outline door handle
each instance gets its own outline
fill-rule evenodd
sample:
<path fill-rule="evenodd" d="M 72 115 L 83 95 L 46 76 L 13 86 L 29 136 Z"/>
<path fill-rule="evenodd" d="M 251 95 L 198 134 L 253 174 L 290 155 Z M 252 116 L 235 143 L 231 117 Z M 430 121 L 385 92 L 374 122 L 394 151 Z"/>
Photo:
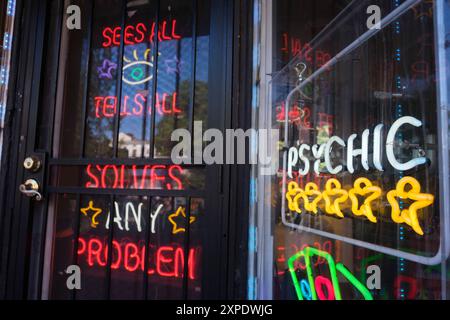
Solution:
<path fill-rule="evenodd" d="M 33 198 L 38 201 L 41 201 L 43 197 L 39 191 L 39 183 L 34 179 L 29 179 L 19 186 L 19 191 L 28 197 Z"/>

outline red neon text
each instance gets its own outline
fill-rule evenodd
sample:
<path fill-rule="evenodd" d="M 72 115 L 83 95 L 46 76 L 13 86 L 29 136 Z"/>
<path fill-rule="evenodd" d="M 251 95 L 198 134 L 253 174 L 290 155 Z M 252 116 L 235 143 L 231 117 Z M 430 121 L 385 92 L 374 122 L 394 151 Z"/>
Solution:
<path fill-rule="evenodd" d="M 276 248 L 278 252 L 277 260 L 276 261 L 283 266 L 286 262 L 286 256 L 290 256 L 294 253 L 301 251 L 310 246 L 308 244 L 298 245 L 292 242 L 288 247 L 284 246 L 277 246 Z M 333 245 L 331 241 L 327 240 L 322 244 L 316 241 L 313 246 L 319 250 L 332 254 Z M 296 269 L 306 270 L 306 264 L 301 259 L 294 261 L 294 265 Z M 326 259 L 319 256 L 315 260 L 311 262 L 314 267 L 318 267 L 318 266 L 326 263 Z M 281 275 L 285 274 L 286 270 L 279 270 L 277 274 L 281 276 Z"/>
<path fill-rule="evenodd" d="M 122 165 L 96 165 L 90 164 L 86 167 L 85 172 L 89 179 L 85 184 L 85 188 L 116 189 L 152 189 L 183 190 L 184 188 L 180 175 L 183 175 L 183 169 L 177 165 L 168 166 L 164 165 L 150 165 L 140 166 L 134 165 L 130 166 Z"/>
<path fill-rule="evenodd" d="M 298 105 L 293 105 L 288 112 L 289 122 L 302 127 L 310 129 L 312 126 L 310 121 L 311 115 L 311 111 L 309 107 L 300 108 Z M 276 117 L 278 122 L 285 122 L 285 102 L 281 102 L 281 105 L 276 107 L 277 112 Z"/>
<path fill-rule="evenodd" d="M 150 275 L 158 275 L 162 277 L 175 278 L 182 278 L 184 273 L 185 257 L 183 247 L 164 246 L 160 247 L 155 251 L 152 247 L 147 254 L 145 245 L 121 241 L 119 242 L 114 240 L 112 243 L 113 250 L 111 254 L 111 269 L 116 270 L 122 268 L 129 272 L 144 271 L 145 265 L 145 257 L 149 257 L 147 273 Z M 78 250 L 77 252 L 79 256 L 85 256 L 89 267 L 99 266 L 106 267 L 108 256 L 108 245 L 99 239 L 95 238 L 85 239 L 80 237 L 78 240 Z M 192 280 L 196 279 L 196 265 L 197 253 L 195 249 L 191 248 L 188 254 L 188 277 Z"/>
<path fill-rule="evenodd" d="M 156 23 L 152 22 L 151 26 L 147 26 L 143 23 L 138 23 L 134 25 L 129 25 L 124 28 L 124 35 L 120 26 L 116 27 L 107 27 L 103 29 L 102 34 L 104 40 L 102 46 L 105 48 L 113 46 L 120 46 L 122 36 L 124 36 L 124 45 L 133 45 L 148 41 L 148 42 L 153 43 L 155 36 Z M 164 21 L 159 25 L 158 32 L 158 41 L 178 40 L 182 37 L 177 34 L 176 28 L 177 26 L 177 20 L 173 20 L 171 21 Z"/>
<path fill-rule="evenodd" d="M 133 97 L 125 95 L 122 101 L 120 109 L 120 116 L 124 117 L 127 116 L 141 116 L 145 113 L 150 115 L 152 107 L 151 103 L 147 103 L 147 97 L 141 94 L 137 94 Z M 118 98 L 115 96 L 94 96 L 95 114 L 96 118 L 110 118 L 114 117 L 118 109 Z M 157 93 L 156 96 L 155 110 L 160 115 L 169 115 L 180 114 L 182 111 L 177 106 L 177 93 L 175 92 L 171 95 L 165 93 L 161 94 Z"/>
<path fill-rule="evenodd" d="M 331 58 L 331 54 L 327 52 L 320 50 L 314 50 L 308 42 L 302 42 L 302 40 L 297 38 L 290 37 L 288 33 L 282 33 L 282 44 L 281 51 L 285 53 L 290 53 L 292 57 L 299 55 L 299 58 L 304 60 L 310 63 L 315 63 L 318 68 L 326 64 Z"/>

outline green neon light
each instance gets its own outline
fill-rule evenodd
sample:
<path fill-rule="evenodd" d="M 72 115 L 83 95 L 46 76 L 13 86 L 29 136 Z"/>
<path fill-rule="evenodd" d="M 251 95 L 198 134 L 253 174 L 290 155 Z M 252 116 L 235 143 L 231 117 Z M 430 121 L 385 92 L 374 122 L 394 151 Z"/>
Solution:
<path fill-rule="evenodd" d="M 310 247 L 308 247 L 304 249 L 305 251 L 305 261 L 308 279 L 311 291 L 311 299 L 313 300 L 317 300 L 317 294 L 315 288 L 314 278 L 310 261 Z"/>
<path fill-rule="evenodd" d="M 366 272 L 368 264 L 378 260 L 379 260 L 383 258 L 383 255 L 381 254 L 376 254 L 363 259 L 362 258 L 361 265 L 361 277 L 362 281 L 365 281 L 367 277 L 367 273 Z"/>
<path fill-rule="evenodd" d="M 304 254 L 302 250 L 293 256 L 288 260 L 288 266 L 291 276 L 296 292 L 298 300 L 304 300 L 301 290 L 301 287 L 299 282 L 296 276 L 295 271 L 294 262 L 298 259 L 305 255 Z M 312 287 L 311 289 L 311 297 L 312 295 Z"/>
<path fill-rule="evenodd" d="M 341 272 L 344 277 L 362 294 L 366 301 L 367 300 L 373 300 L 373 297 L 369 290 L 345 267 L 342 263 L 338 263 L 336 267 L 337 267 L 337 270 Z"/>
<path fill-rule="evenodd" d="M 342 298 L 339 283 L 337 274 L 336 270 L 336 266 L 333 257 L 327 252 L 318 250 L 318 249 L 310 247 L 308 247 L 304 250 L 307 250 L 309 257 L 309 252 L 312 252 L 314 256 L 315 255 L 319 256 L 326 259 L 329 265 L 330 269 L 331 278 L 336 300 L 342 300 Z M 312 274 L 312 269 L 311 272 Z"/>
<path fill-rule="evenodd" d="M 131 77 L 135 80 L 137 81 L 141 79 L 142 79 L 143 75 L 143 70 L 140 68 L 134 68 L 131 73 Z M 136 74 L 137 72 L 137 76 Z"/>
<path fill-rule="evenodd" d="M 341 262 L 336 265 L 332 256 L 327 252 L 316 249 L 317 248 L 308 247 L 294 255 L 288 260 L 288 266 L 297 296 L 298 300 L 304 300 L 304 298 L 301 290 L 301 286 L 297 278 L 294 262 L 304 256 L 306 266 L 306 270 L 310 287 L 312 300 L 318 300 L 314 281 L 314 277 L 310 261 L 310 257 L 315 255 L 326 259 L 329 265 L 333 288 L 336 300 L 342 300 L 342 297 L 339 284 L 337 272 L 338 271 L 362 294 L 365 300 L 373 300 L 373 297 L 369 291 L 346 267 Z"/>

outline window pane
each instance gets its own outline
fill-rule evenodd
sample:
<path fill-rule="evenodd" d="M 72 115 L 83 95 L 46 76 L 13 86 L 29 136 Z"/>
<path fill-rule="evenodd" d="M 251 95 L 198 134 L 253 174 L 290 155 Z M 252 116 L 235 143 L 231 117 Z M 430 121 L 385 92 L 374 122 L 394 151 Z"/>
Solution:
<path fill-rule="evenodd" d="M 90 46 L 89 37 L 91 32 L 89 28 L 81 28 L 81 30 L 69 30 L 66 28 L 62 28 L 60 61 L 59 76 L 61 85 L 59 87 L 57 104 L 61 103 L 62 108 L 56 108 L 55 125 L 55 141 L 53 155 L 55 157 L 75 158 L 80 157 L 83 150 L 81 145 L 83 133 L 83 108 L 86 102 L 86 96 L 85 87 L 88 76 L 88 67 L 89 57 L 91 53 L 89 50 Z M 78 5 L 83 13 L 81 16 L 81 24 L 88 27 L 91 17 L 91 9 L 92 5 L 91 1 L 85 0 L 73 1 L 73 4 Z M 71 140 L 71 144 L 66 142 Z"/>
<path fill-rule="evenodd" d="M 120 107 L 120 101 L 118 101 L 118 81 L 119 73 L 117 69 L 122 58 L 119 49 L 121 33 L 120 27 L 124 18 L 126 13 L 122 12 L 122 0 L 114 0 L 112 1 L 95 1 L 94 6 L 94 13 L 92 31 L 91 58 L 89 72 L 89 101 L 87 117 L 85 153 L 87 157 L 99 158 L 100 157 L 113 157 L 114 125 L 114 120 Z"/>
<path fill-rule="evenodd" d="M 288 172 L 288 166 L 273 182 L 274 197 L 272 209 L 275 217 L 274 256 L 277 277 L 274 283 L 274 298 L 336 299 L 340 293 L 343 299 L 366 299 L 366 294 L 378 299 L 439 299 L 441 274 L 432 272 L 425 262 L 440 253 L 439 163 L 438 159 L 439 141 L 437 115 L 434 39 L 434 16 L 432 1 L 425 1 L 406 11 L 393 22 L 365 41 L 352 43 L 367 31 L 365 10 L 370 3 L 380 5 L 383 13 L 391 12 L 400 6 L 401 1 L 353 2 L 348 8 L 345 1 L 336 1 L 319 9 L 314 1 L 288 1 L 277 1 L 274 18 L 277 41 L 275 68 L 283 68 L 274 78 L 272 90 L 274 127 L 284 132 L 284 124 L 288 123 L 288 142 L 292 151 L 297 150 L 299 159 Z M 390 276 L 382 277 L 381 290 L 366 291 L 367 267 L 371 265 L 378 266 Z M 329 286 L 336 275 L 340 292 Z M 331 60 L 344 48 L 348 52 L 336 61 Z M 286 103 L 287 95 L 299 84 L 293 98 Z M 355 277 L 357 281 L 349 280 L 343 266 Z M 312 274 L 315 283 L 309 283 L 308 272 Z M 410 167 L 403 165 L 412 160 L 416 162 Z M 424 262 L 410 262 L 406 257 Z M 287 174 L 287 181 L 283 183 L 283 174 Z M 298 72 L 303 75 L 298 82 Z M 295 270 L 289 269 L 289 261 Z"/>
<path fill-rule="evenodd" d="M 185 265 L 184 255 L 186 222 L 186 199 L 182 198 L 161 198 L 157 197 L 152 200 L 152 215 L 158 214 L 158 221 L 150 237 L 149 255 L 150 255 L 149 265 L 148 290 L 147 288 L 148 299 L 182 299 L 184 294 L 183 289 L 183 278 Z M 195 266 L 191 264 L 190 271 L 195 273 Z"/>
<path fill-rule="evenodd" d="M 114 204 L 114 213 L 106 224 L 109 228 L 113 228 L 113 234 L 111 266 L 111 283 L 110 294 L 111 299 L 144 299 L 144 277 L 146 249 L 147 232 L 152 232 L 149 228 L 148 206 L 149 202 L 147 197 L 116 197 Z"/>
<path fill-rule="evenodd" d="M 203 221 L 205 213 L 205 200 L 198 198 L 192 198 L 190 205 L 190 215 L 196 219 L 190 226 L 189 233 L 189 253 L 192 260 L 190 267 L 195 268 L 193 273 L 189 268 L 188 276 L 187 299 L 193 300 L 202 299 L 202 270 L 201 266 L 208 266 L 208 261 L 203 259 L 208 257 L 203 257 L 203 249 L 204 237 L 207 227 Z"/>
<path fill-rule="evenodd" d="M 154 156 L 158 158 L 165 157 L 170 157 L 172 147 L 176 144 L 170 141 L 171 134 L 174 130 L 179 128 L 188 129 L 190 118 L 190 100 L 192 88 L 192 73 L 195 67 L 192 63 L 193 43 L 193 20 L 194 14 L 192 5 L 192 1 L 172 0 L 161 0 L 161 19 L 167 22 L 167 31 L 171 29 L 171 35 L 162 33 L 162 38 L 167 37 L 169 41 L 164 41 L 160 42 L 159 49 L 158 69 L 162 71 L 158 75 L 158 94 L 156 102 L 155 119 L 155 147 Z"/>
<path fill-rule="evenodd" d="M 119 157 L 130 158 L 150 157 L 150 133 L 152 129 L 151 112 L 152 114 L 152 103 L 155 69 L 155 61 L 157 57 L 155 40 L 161 38 L 161 28 L 167 24 L 167 21 L 160 21 L 159 26 L 159 37 L 155 34 L 156 30 L 156 2 L 129 2 L 127 7 L 128 13 L 126 17 L 125 38 L 125 45 L 123 61 L 122 90 L 121 99 L 119 140 Z"/>
<path fill-rule="evenodd" d="M 51 242 L 54 243 L 51 253 L 51 271 L 49 275 L 50 283 L 49 294 L 49 298 L 67 299 L 71 299 L 71 291 L 68 290 L 66 283 L 67 279 L 65 271 L 69 265 L 76 264 L 76 256 L 74 253 L 75 249 L 77 224 L 77 199 L 75 195 L 62 194 L 52 196 L 49 202 L 54 204 L 54 210 L 49 213 L 50 217 L 54 217 L 54 223 L 51 224 L 52 231 L 54 232 L 54 237 Z"/>

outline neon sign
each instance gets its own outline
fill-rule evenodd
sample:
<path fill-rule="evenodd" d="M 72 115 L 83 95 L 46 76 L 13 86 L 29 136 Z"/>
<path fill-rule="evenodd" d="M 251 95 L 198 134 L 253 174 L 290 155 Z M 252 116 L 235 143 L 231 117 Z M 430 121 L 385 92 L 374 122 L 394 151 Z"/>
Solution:
<path fill-rule="evenodd" d="M 311 112 L 310 108 L 306 107 L 301 108 L 295 104 L 288 112 L 289 122 L 294 124 L 299 125 L 305 128 L 312 128 L 311 121 L 310 123 Z M 276 116 L 277 122 L 284 123 L 285 121 L 285 102 L 282 102 L 281 105 L 276 108 L 277 112 Z"/>
<path fill-rule="evenodd" d="M 151 81 L 153 78 L 153 74 L 151 70 L 154 66 L 153 55 L 150 62 L 149 60 L 148 62 L 151 50 L 147 48 L 144 53 L 144 59 L 139 59 L 138 55 L 137 50 L 133 50 L 133 56 L 135 61 L 131 61 L 126 57 L 124 55 L 124 60 L 126 63 L 123 68 L 123 75 L 122 79 L 126 84 L 133 85 L 137 85 L 145 83 Z M 150 70 L 149 75 L 145 78 L 145 68 Z M 131 71 L 128 78 L 125 71 L 128 69 L 131 69 Z"/>
<path fill-rule="evenodd" d="M 299 58 L 306 61 L 310 63 L 316 62 L 318 67 L 325 65 L 331 58 L 331 54 L 322 50 L 314 50 L 314 54 L 310 43 L 305 42 L 298 38 L 290 37 L 288 33 L 282 33 L 282 43 L 281 52 L 288 53 L 290 52 L 292 56 L 299 55 Z"/>
<path fill-rule="evenodd" d="M 145 114 L 151 114 L 151 104 L 147 105 L 147 97 L 140 93 L 133 96 L 124 95 L 120 109 L 120 117 L 131 116 L 141 116 Z M 118 98 L 115 96 L 94 96 L 95 112 L 96 118 L 112 118 L 118 113 Z M 159 115 L 171 115 L 183 113 L 177 106 L 177 92 L 174 92 L 170 95 L 166 93 L 156 94 L 155 109 Z"/>
<path fill-rule="evenodd" d="M 154 43 L 156 24 L 154 21 L 151 26 L 147 26 L 143 23 L 138 23 L 134 25 L 129 25 L 125 27 L 123 36 L 125 45 L 133 45 L 146 42 Z M 163 21 L 158 27 L 158 41 L 178 40 L 182 38 L 177 33 L 177 20 L 169 21 Z M 120 46 L 122 34 L 120 25 L 116 27 L 107 27 L 103 29 L 102 33 L 104 41 L 103 40 L 102 47 L 107 48 L 113 46 Z"/>
<path fill-rule="evenodd" d="M 176 165 L 166 166 L 168 165 L 150 165 L 140 166 L 134 165 L 130 166 L 124 165 L 98 165 L 90 164 L 85 167 L 85 172 L 88 177 L 88 181 L 84 184 L 86 188 L 113 189 L 152 189 L 183 190 L 184 188 L 180 175 L 185 171 L 180 166 Z"/>
<path fill-rule="evenodd" d="M 84 216 L 89 217 L 88 212 L 90 212 L 91 211 L 95 213 L 89 218 L 91 222 L 90 224 L 92 228 L 97 228 L 97 227 L 99 223 L 97 220 L 97 217 L 102 213 L 102 209 L 94 207 L 93 201 L 89 201 L 89 203 L 88 207 L 84 208 L 81 208 L 80 211 Z"/>
<path fill-rule="evenodd" d="M 117 70 L 117 64 L 113 62 L 108 59 L 105 59 L 100 67 L 97 67 L 97 69 L 98 75 L 100 79 L 113 79 L 112 71 L 115 70 Z"/>
<path fill-rule="evenodd" d="M 358 178 L 354 184 L 354 188 L 349 191 L 349 197 L 352 202 L 352 212 L 357 216 L 365 216 L 370 222 L 376 223 L 377 221 L 376 217 L 373 214 L 371 203 L 375 200 L 381 197 L 382 191 L 380 187 L 374 186 L 370 180 L 366 178 Z M 365 199 L 363 204 L 359 208 L 358 204 L 359 204 L 357 196 L 367 196 L 369 193 L 369 196 Z"/>
<path fill-rule="evenodd" d="M 111 221 L 113 222 L 120 231 L 131 231 L 130 224 L 131 223 L 135 224 L 136 230 L 140 234 L 143 230 L 143 225 L 145 225 L 145 220 L 142 214 L 144 203 L 140 202 L 137 206 L 132 202 L 127 202 L 123 204 L 124 212 L 120 210 L 120 203 L 114 200 L 114 211 L 112 219 L 111 216 L 111 212 L 108 212 L 105 225 L 105 229 L 109 230 Z M 178 207 L 175 213 L 169 214 L 167 220 L 173 225 L 172 234 L 178 234 L 186 231 L 185 228 L 180 226 L 185 224 L 184 220 L 188 219 L 187 218 L 184 207 Z M 87 208 L 81 208 L 80 212 L 91 220 L 90 225 L 92 228 L 96 228 L 100 224 L 97 220 L 97 217 L 104 211 L 100 208 L 96 208 L 93 201 L 91 199 Z M 156 210 L 150 214 L 151 233 L 155 234 L 156 221 L 162 210 L 164 205 L 160 204 Z M 190 224 L 194 223 L 198 218 L 194 216 L 190 216 L 189 223 Z M 92 211 L 94 214 L 91 216 L 88 214 Z"/>
<path fill-rule="evenodd" d="M 141 233 L 143 229 L 142 226 L 142 208 L 145 204 L 139 202 L 137 210 L 134 204 L 130 202 L 125 203 L 125 214 L 123 219 L 120 213 L 119 204 L 117 201 L 114 201 L 115 212 L 115 216 L 113 217 L 113 221 L 121 231 L 125 230 L 130 231 L 129 225 L 130 221 L 134 221 L 136 225 L 137 232 Z M 108 230 L 110 226 L 110 218 L 111 214 L 109 211 L 105 227 Z M 129 218 L 131 217 L 130 212 L 133 214 L 133 219 Z M 121 224 L 124 219 L 124 226 Z M 152 226 L 154 223 L 153 218 L 152 220 Z"/>
<path fill-rule="evenodd" d="M 337 272 L 340 272 L 344 278 L 345 278 L 361 293 L 365 300 L 373 300 L 373 296 L 367 288 L 341 263 L 336 264 L 333 258 L 329 253 L 310 247 L 306 247 L 305 249 L 297 253 L 288 260 L 288 265 L 292 280 L 294 285 L 298 300 L 342 300 L 342 296 Z M 311 259 L 313 256 L 321 257 L 327 261 L 331 277 L 331 280 L 322 275 L 314 276 L 312 268 Z M 294 265 L 295 261 L 301 258 L 305 259 L 307 279 L 298 280 L 296 269 Z"/>
<path fill-rule="evenodd" d="M 184 63 L 175 55 L 174 55 L 172 59 L 166 59 L 164 63 L 166 68 L 166 73 L 171 74 L 180 74 L 181 72 L 181 68 Z"/>
<path fill-rule="evenodd" d="M 373 215 L 372 206 L 372 202 L 380 198 L 382 194 L 382 189 L 374 185 L 371 181 L 366 178 L 359 178 L 354 183 L 354 187 L 348 191 L 344 190 L 338 180 L 333 178 L 327 181 L 325 189 L 322 193 L 316 184 L 311 182 L 306 185 L 305 190 L 301 189 L 297 183 L 293 181 L 289 183 L 286 195 L 289 210 L 301 214 L 302 211 L 299 205 L 302 200 L 305 210 L 314 214 L 318 213 L 318 204 L 323 200 L 325 203 L 325 213 L 336 216 L 340 218 L 344 218 L 344 214 L 342 211 L 343 206 L 349 198 L 352 202 L 351 211 L 356 216 L 365 216 L 371 223 L 377 223 L 377 218 Z M 403 177 L 397 184 L 395 190 L 392 190 L 387 193 L 387 199 L 392 208 L 391 213 L 392 221 L 398 224 L 408 224 L 418 234 L 422 236 L 425 235 L 419 223 L 418 214 L 418 210 L 428 207 L 434 203 L 434 195 L 421 193 L 421 187 L 419 182 L 413 177 Z M 405 200 L 407 199 L 414 201 L 407 209 L 400 209 L 400 205 L 397 198 Z M 360 205 L 357 195 L 365 197 L 364 204 Z"/>
<path fill-rule="evenodd" d="M 331 215 L 336 215 L 341 218 L 345 217 L 341 210 L 340 205 L 346 202 L 348 198 L 348 193 L 342 189 L 340 182 L 336 179 L 331 179 L 327 181 L 325 190 L 322 194 L 323 198 L 325 202 L 325 212 Z M 332 197 L 336 197 L 333 201 Z"/>
<path fill-rule="evenodd" d="M 183 247 L 162 246 L 148 253 L 150 260 L 149 266 L 147 270 L 147 275 L 156 275 L 169 278 L 183 278 L 185 261 Z M 129 272 L 144 271 L 145 265 L 146 249 L 145 245 L 113 240 L 112 245 L 113 250 L 112 253 L 111 269 L 116 270 L 122 268 Z M 108 256 L 108 244 L 103 243 L 100 239 L 96 238 L 85 239 L 79 236 L 78 241 L 78 256 L 85 256 L 89 267 L 99 266 L 106 267 Z M 196 280 L 196 266 L 197 252 L 194 248 L 190 248 L 188 255 L 188 277 L 192 280 Z"/>
<path fill-rule="evenodd" d="M 430 206 L 434 201 L 434 195 L 421 193 L 421 187 L 419 182 L 415 179 L 411 177 L 405 177 L 399 181 L 395 190 L 388 192 L 387 198 L 392 208 L 392 217 L 393 221 L 400 224 L 405 223 L 412 227 L 415 232 L 420 235 L 425 235 L 418 220 L 418 216 L 417 211 L 423 208 Z M 399 203 L 396 199 L 397 197 L 401 199 L 407 199 L 415 201 L 406 209 L 401 210 Z M 411 188 L 406 192 L 406 186 Z"/>
<path fill-rule="evenodd" d="M 136 225 L 137 232 L 142 233 L 142 211 L 143 203 L 139 203 L 137 210 L 134 204 L 130 202 L 125 203 L 125 214 L 123 219 L 119 208 L 119 204 L 116 200 L 114 202 L 115 213 L 113 219 L 113 223 L 115 223 L 119 230 L 124 231 L 122 230 L 130 231 L 130 221 L 134 221 Z M 90 219 L 92 228 L 96 228 L 100 224 L 96 219 L 97 217 L 103 210 L 94 206 L 93 201 L 89 201 L 89 206 L 86 208 L 81 208 L 80 211 L 84 216 L 89 217 L 88 212 L 93 211 L 94 213 Z M 152 213 L 150 217 L 152 227 L 151 232 L 155 234 L 155 221 L 162 207 L 162 204 L 153 215 Z M 110 229 L 110 220 L 111 212 L 108 212 L 105 229 Z M 131 219 L 130 211 L 133 215 L 133 219 Z M 122 221 L 125 221 L 123 226 Z"/>
<path fill-rule="evenodd" d="M 279 254 L 276 261 L 281 264 L 286 264 L 286 255 L 289 254 L 288 252 L 296 253 L 305 249 L 310 246 L 308 244 L 298 245 L 293 243 L 288 246 L 277 246 L 276 248 Z M 329 240 L 322 243 L 318 242 L 314 242 L 313 246 L 320 251 L 324 251 L 330 254 L 332 253 L 332 249 L 333 243 Z M 295 269 L 306 270 L 306 266 L 305 263 L 299 260 L 295 260 L 294 265 Z M 326 263 L 326 260 L 319 256 L 314 263 L 314 267 L 317 267 Z M 336 242 L 336 252 L 339 253 L 339 242 Z M 278 271 L 278 275 L 282 275 L 286 272 L 283 270 Z M 339 261 L 339 258 L 335 259 Z"/>
<path fill-rule="evenodd" d="M 175 234 L 173 235 L 186 231 L 185 228 L 181 227 L 178 226 L 178 224 L 175 219 L 176 218 L 182 216 L 186 221 L 187 217 L 185 212 L 185 208 L 181 207 L 179 207 L 175 213 L 171 214 L 168 218 L 169 222 L 173 225 L 172 234 Z M 195 222 L 196 221 L 196 217 L 192 216 L 190 216 L 189 220 L 189 224 L 191 224 Z"/>
<path fill-rule="evenodd" d="M 294 167 L 301 163 L 303 167 L 297 171 L 301 175 L 305 175 L 311 170 L 311 165 L 308 153 L 312 153 L 314 159 L 313 166 L 314 172 L 319 175 L 323 158 L 327 172 L 335 175 L 341 173 L 344 169 L 343 165 L 333 166 L 331 159 L 331 154 L 333 150 L 339 146 L 346 149 L 346 167 L 348 172 L 352 174 L 355 172 L 354 165 L 354 158 L 360 156 L 362 167 L 367 171 L 370 169 L 369 164 L 369 144 L 370 130 L 366 129 L 362 134 L 362 145 L 360 149 L 355 148 L 354 143 L 358 134 L 353 134 L 348 138 L 347 143 L 341 138 L 337 136 L 332 136 L 326 143 L 311 146 L 303 143 L 299 148 L 293 147 L 289 149 L 288 158 L 288 176 L 292 178 L 292 172 Z M 394 149 L 396 136 L 400 128 L 407 125 L 415 127 L 422 127 L 422 122 L 414 117 L 407 116 L 397 119 L 388 131 L 385 146 L 386 156 L 391 166 L 398 171 L 407 171 L 424 164 L 428 162 L 425 157 L 417 157 L 405 163 L 400 163 L 395 155 Z M 372 158 L 374 167 L 379 171 L 384 172 L 381 160 L 382 150 L 381 145 L 383 124 L 380 124 L 375 127 L 373 134 L 373 154 Z"/>

